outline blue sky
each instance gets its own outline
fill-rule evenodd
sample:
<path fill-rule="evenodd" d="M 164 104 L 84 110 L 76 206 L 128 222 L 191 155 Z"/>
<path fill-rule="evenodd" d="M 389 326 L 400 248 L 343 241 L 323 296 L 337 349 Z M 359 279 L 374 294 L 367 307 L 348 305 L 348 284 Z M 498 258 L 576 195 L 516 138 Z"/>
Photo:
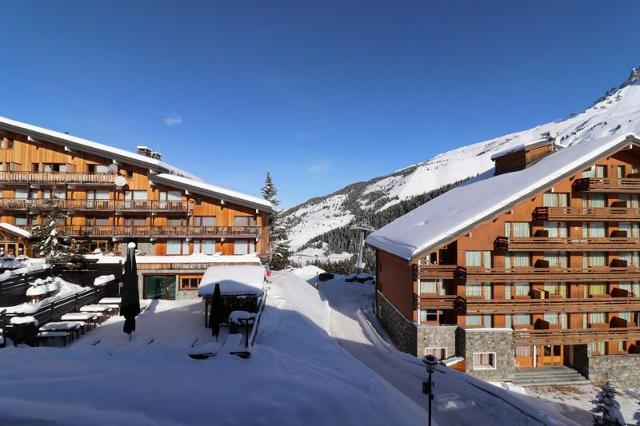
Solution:
<path fill-rule="evenodd" d="M 640 14 L 640 2 L 564 1 L 515 2 L 457 1 L 254 1 L 52 1 L 4 0 L 0 5 L 0 115 L 59 130 L 129 149 L 143 143 L 163 152 L 165 159 L 219 185 L 257 195 L 267 169 L 273 173 L 284 207 L 336 190 L 349 183 L 382 175 L 456 147 L 553 120 L 586 108 L 608 88 L 625 80 L 632 66 L 640 65 L 637 18 Z"/>

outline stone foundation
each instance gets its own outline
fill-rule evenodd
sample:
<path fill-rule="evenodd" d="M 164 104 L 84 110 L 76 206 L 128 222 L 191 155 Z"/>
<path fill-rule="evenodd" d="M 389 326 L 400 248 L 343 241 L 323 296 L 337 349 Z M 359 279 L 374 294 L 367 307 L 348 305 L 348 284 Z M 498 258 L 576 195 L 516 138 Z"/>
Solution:
<path fill-rule="evenodd" d="M 378 291 L 376 299 L 376 313 L 378 318 L 395 345 L 400 350 L 415 355 L 417 354 L 417 344 L 418 340 L 417 333 L 417 328 L 415 324 L 409 320 Z"/>
<path fill-rule="evenodd" d="M 456 355 L 456 331 L 459 327 L 455 325 L 443 325 L 437 326 L 417 325 L 417 356 L 424 356 L 425 352 L 424 353 L 425 348 L 446 348 L 446 358 Z"/>
<path fill-rule="evenodd" d="M 608 381 L 617 386 L 625 388 L 636 388 L 640 382 L 640 354 L 626 354 L 624 355 L 613 355 L 593 356 L 588 359 L 589 368 L 588 375 L 589 380 L 596 383 L 601 382 Z"/>
<path fill-rule="evenodd" d="M 465 372 L 486 381 L 506 381 L 511 379 L 515 369 L 515 361 L 514 363 L 515 350 L 512 339 L 512 329 L 463 329 L 459 328 L 456 332 L 459 354 L 465 358 Z M 474 366 L 474 353 L 490 353 L 494 354 L 494 367 L 486 367 Z"/>

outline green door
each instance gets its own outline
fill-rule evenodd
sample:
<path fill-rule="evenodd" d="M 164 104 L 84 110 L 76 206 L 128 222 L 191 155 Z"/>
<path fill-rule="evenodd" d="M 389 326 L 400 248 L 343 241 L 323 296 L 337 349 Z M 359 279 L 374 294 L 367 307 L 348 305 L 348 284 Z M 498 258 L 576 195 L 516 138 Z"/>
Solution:
<path fill-rule="evenodd" d="M 144 280 L 144 299 L 175 299 L 176 291 L 176 275 L 145 275 Z"/>

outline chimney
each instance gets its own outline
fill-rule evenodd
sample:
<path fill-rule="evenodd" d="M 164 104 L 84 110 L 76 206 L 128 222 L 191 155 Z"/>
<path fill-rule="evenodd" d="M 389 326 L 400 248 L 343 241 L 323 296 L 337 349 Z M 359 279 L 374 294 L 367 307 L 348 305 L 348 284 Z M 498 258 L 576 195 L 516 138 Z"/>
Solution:
<path fill-rule="evenodd" d="M 506 150 L 493 154 L 491 158 L 494 162 L 495 166 L 495 175 L 521 170 L 526 168 L 535 163 L 542 158 L 556 151 L 558 148 L 557 142 L 559 138 L 557 132 L 553 137 L 549 131 L 542 134 L 540 139 L 530 142 L 518 145 Z"/>

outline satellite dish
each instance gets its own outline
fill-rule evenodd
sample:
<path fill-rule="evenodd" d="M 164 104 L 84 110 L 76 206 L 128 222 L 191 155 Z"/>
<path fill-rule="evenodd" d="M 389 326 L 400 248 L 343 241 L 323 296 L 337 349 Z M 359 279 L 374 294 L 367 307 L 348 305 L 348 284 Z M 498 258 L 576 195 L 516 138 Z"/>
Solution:
<path fill-rule="evenodd" d="M 117 164 L 113 164 L 113 163 L 108 166 L 108 168 L 110 173 L 117 173 L 119 169 Z"/>
<path fill-rule="evenodd" d="M 119 175 L 114 178 L 114 184 L 119 187 L 124 187 L 127 183 L 127 181 L 125 177 L 121 175 Z"/>

